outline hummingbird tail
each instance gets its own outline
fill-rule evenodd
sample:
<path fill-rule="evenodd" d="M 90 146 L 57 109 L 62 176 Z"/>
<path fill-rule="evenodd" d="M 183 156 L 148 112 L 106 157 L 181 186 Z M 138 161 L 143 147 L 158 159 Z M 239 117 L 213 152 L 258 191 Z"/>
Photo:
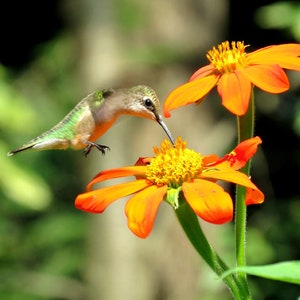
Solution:
<path fill-rule="evenodd" d="M 13 156 L 13 155 L 26 150 L 31 148 L 35 145 L 29 145 L 27 146 L 21 147 L 14 150 L 9 151 L 7 154 L 7 156 Z"/>

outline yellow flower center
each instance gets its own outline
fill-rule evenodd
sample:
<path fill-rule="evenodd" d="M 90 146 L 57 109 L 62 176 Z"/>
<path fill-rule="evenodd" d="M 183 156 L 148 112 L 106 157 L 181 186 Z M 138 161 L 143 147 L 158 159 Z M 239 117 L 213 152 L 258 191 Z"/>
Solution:
<path fill-rule="evenodd" d="M 157 185 L 167 185 L 170 187 L 176 188 L 182 185 L 183 182 L 189 181 L 195 178 L 198 178 L 202 171 L 202 156 L 194 151 L 186 148 L 187 143 L 183 142 L 181 138 L 176 139 L 175 146 L 173 146 L 167 139 L 161 144 L 161 148 L 154 147 L 153 149 L 156 156 L 152 159 L 150 164 L 147 167 L 147 171 L 146 175 L 147 179 L 153 182 Z"/>
<path fill-rule="evenodd" d="M 231 49 L 229 43 L 230 42 L 226 41 L 221 44 L 219 44 L 217 48 L 215 47 L 207 53 L 207 58 L 215 67 L 220 73 L 232 72 L 238 69 L 243 68 L 247 65 L 245 47 L 244 42 L 231 42 Z"/>

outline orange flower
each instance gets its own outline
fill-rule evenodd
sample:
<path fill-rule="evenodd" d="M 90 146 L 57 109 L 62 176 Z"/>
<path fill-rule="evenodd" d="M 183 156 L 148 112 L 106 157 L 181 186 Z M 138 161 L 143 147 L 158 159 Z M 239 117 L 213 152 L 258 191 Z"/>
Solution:
<path fill-rule="evenodd" d="M 174 147 L 167 139 L 161 144 L 161 148 L 154 147 L 155 158 L 140 158 L 135 166 L 126 167 L 103 171 L 96 175 L 87 188 L 87 192 L 77 196 L 75 203 L 76 208 L 93 213 L 101 213 L 113 202 L 123 197 L 134 194 L 126 204 L 125 211 L 128 221 L 128 227 L 138 236 L 145 239 L 151 232 L 159 205 L 164 200 L 172 205 L 175 209 L 179 207 L 182 201 L 187 201 L 196 214 L 206 221 L 216 224 L 221 224 L 232 220 L 233 214 L 233 204 L 230 195 L 220 186 L 215 181 L 222 180 L 245 186 L 251 193 L 251 201 L 247 204 L 262 203 L 264 199 L 264 195 L 251 181 L 245 174 L 236 170 L 242 166 L 253 156 L 261 142 L 260 138 L 256 137 L 243 142 L 232 152 L 220 159 L 216 155 L 204 156 L 186 147 L 186 143 L 178 138 Z M 91 187 L 97 183 L 110 179 L 118 178 L 135 175 L 136 180 L 91 190 Z"/>
<path fill-rule="evenodd" d="M 234 114 L 240 116 L 245 114 L 248 108 L 253 85 L 267 92 L 275 94 L 284 92 L 289 89 L 289 81 L 283 69 L 287 69 L 300 71 L 300 44 L 286 44 L 269 46 L 250 53 L 245 52 L 246 47 L 243 42 L 231 42 L 231 48 L 228 40 L 208 51 L 207 56 L 210 64 L 199 69 L 192 75 L 189 82 L 180 86 L 171 92 L 167 98 L 164 105 L 164 113 L 166 117 L 170 117 L 170 110 L 189 104 L 201 102 L 206 95 L 216 86 L 219 94 L 222 99 L 222 105 Z"/>

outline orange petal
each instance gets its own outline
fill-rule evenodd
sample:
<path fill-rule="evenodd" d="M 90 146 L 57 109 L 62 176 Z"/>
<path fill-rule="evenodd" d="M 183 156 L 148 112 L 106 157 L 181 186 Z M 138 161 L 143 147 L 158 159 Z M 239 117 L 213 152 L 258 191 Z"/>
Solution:
<path fill-rule="evenodd" d="M 282 68 L 278 65 L 272 65 L 266 64 L 264 65 L 260 65 L 250 66 L 244 69 L 239 70 L 244 76 L 256 86 L 261 89 L 267 92 L 272 93 L 280 93 L 284 92 L 288 90 L 290 86 L 288 78 L 286 74 Z"/>
<path fill-rule="evenodd" d="M 281 67 L 287 69 L 293 70 L 300 71 L 300 44 L 284 44 L 280 45 L 277 45 L 265 47 L 248 54 L 247 59 L 248 64 L 277 64 Z"/>
<path fill-rule="evenodd" d="M 177 88 L 170 93 L 166 100 L 164 104 L 164 113 L 165 117 L 170 117 L 169 111 L 182 106 L 197 102 L 206 96 L 209 91 L 215 86 L 218 80 L 218 76 L 213 75 L 195 80 L 182 85 Z"/>
<path fill-rule="evenodd" d="M 203 161 L 202 161 L 204 166 L 206 166 L 206 167 L 212 164 L 214 164 L 220 159 L 217 155 L 213 154 L 212 155 L 208 155 L 203 157 Z"/>
<path fill-rule="evenodd" d="M 100 182 L 105 181 L 103 180 L 118 178 L 122 177 L 139 175 L 140 177 L 145 174 L 147 170 L 147 166 L 130 166 L 132 167 L 127 167 L 112 169 L 103 171 L 97 174 L 91 181 L 87 186 L 87 191 L 90 191 L 93 185 Z"/>
<path fill-rule="evenodd" d="M 264 195 L 259 189 L 255 190 L 256 189 L 247 188 L 246 191 L 246 205 L 257 204 L 259 204 L 263 202 L 264 200 Z"/>
<path fill-rule="evenodd" d="M 189 81 L 194 81 L 194 80 L 202 78 L 210 75 L 217 70 L 215 68 L 212 64 L 209 65 L 205 66 L 197 70 L 191 77 Z"/>
<path fill-rule="evenodd" d="M 221 224 L 232 220 L 233 214 L 233 205 L 232 200 L 228 193 L 224 191 L 222 187 L 212 182 L 204 180 L 196 180 L 193 182 L 183 182 L 182 188 L 185 198 L 191 207 L 197 215 L 206 221 L 212 223 L 217 224 Z"/>
<path fill-rule="evenodd" d="M 248 176 L 243 173 L 230 168 L 218 169 L 221 166 L 217 165 L 219 166 L 213 167 L 210 169 L 206 169 L 206 171 L 201 173 L 201 178 L 206 179 L 222 180 L 225 181 L 230 182 L 258 190 L 254 183 L 250 180 Z"/>
<path fill-rule="evenodd" d="M 127 196 L 143 189 L 149 186 L 149 181 L 144 179 L 140 180 L 135 180 L 137 181 L 123 183 L 112 186 L 102 188 L 92 191 L 88 192 L 78 195 L 75 201 L 75 207 L 82 210 L 94 213 L 102 213 L 107 207 L 109 205 L 113 202 L 123 197 Z"/>
<path fill-rule="evenodd" d="M 220 79 L 218 86 L 218 92 L 222 99 L 222 103 L 224 107 L 225 107 L 231 112 L 236 115 L 240 116 L 245 114 L 248 108 L 249 103 L 251 94 L 252 86 L 250 81 L 238 71 L 234 73 L 227 73 L 223 75 Z"/>
<path fill-rule="evenodd" d="M 128 219 L 128 226 L 134 234 L 141 238 L 146 238 L 150 233 L 152 229 L 159 205 L 163 200 L 165 194 L 166 194 L 168 187 L 166 186 L 159 187 L 152 185 L 133 196 L 127 203 L 125 208 L 125 212 Z"/>
<path fill-rule="evenodd" d="M 240 143 L 234 150 L 235 156 L 236 158 L 234 164 L 231 166 L 235 168 L 235 169 L 239 169 L 245 166 L 248 161 L 252 158 L 257 151 L 258 145 L 262 143 L 262 140 L 257 136 L 250 139 L 248 139 Z"/>
<path fill-rule="evenodd" d="M 135 166 L 146 166 L 150 163 L 153 158 L 154 157 L 138 157 L 140 158 L 136 161 Z"/>
<path fill-rule="evenodd" d="M 201 175 L 202 178 L 204 178 L 216 180 L 222 180 L 230 182 L 241 185 L 246 187 L 246 203 L 247 205 L 254 204 L 258 204 L 263 202 L 264 200 L 264 195 L 249 178 L 248 176 L 241 172 L 230 169 L 218 170 L 214 170 L 212 169 L 207 172 L 203 172 Z"/>
<path fill-rule="evenodd" d="M 257 136 L 252 138 L 251 138 L 244 141 L 239 144 L 235 149 L 215 163 L 214 166 L 216 166 L 220 168 L 222 168 L 222 164 L 226 165 L 236 170 L 238 170 L 245 166 L 248 161 L 253 157 L 257 150 L 258 146 L 258 145 L 262 143 L 262 140 Z"/>

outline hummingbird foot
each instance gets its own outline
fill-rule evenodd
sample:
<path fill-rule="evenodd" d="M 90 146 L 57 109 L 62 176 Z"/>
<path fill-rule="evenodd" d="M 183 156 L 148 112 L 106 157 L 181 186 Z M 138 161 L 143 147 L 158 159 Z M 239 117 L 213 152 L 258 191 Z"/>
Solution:
<path fill-rule="evenodd" d="M 103 155 L 104 155 L 106 150 L 110 150 L 110 148 L 108 146 L 102 145 L 92 142 L 89 141 L 88 140 L 87 145 L 84 150 L 83 153 L 84 156 L 87 157 L 93 147 L 97 148 L 102 154 Z"/>

